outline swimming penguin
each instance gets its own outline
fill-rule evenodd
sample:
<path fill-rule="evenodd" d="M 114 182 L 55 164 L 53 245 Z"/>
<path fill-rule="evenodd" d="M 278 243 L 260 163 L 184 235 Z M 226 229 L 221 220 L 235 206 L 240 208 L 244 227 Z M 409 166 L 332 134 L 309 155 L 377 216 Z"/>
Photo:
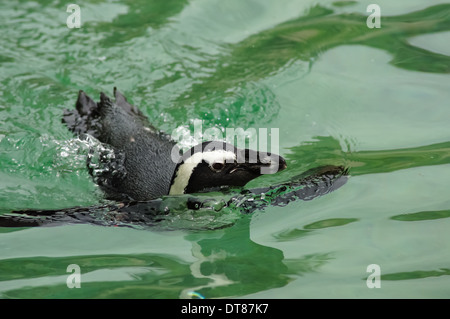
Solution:
<path fill-rule="evenodd" d="M 172 160 L 179 152 L 176 143 L 166 134 L 159 131 L 150 124 L 146 116 L 137 108 L 129 103 L 124 96 L 114 87 L 115 102 L 103 93 L 100 94 L 100 100 L 97 104 L 84 91 L 79 91 L 75 110 L 65 110 L 62 120 L 75 135 L 90 135 L 112 148 L 112 152 L 100 159 L 107 169 L 97 170 L 88 163 L 89 171 L 109 199 L 146 201 L 168 195 L 177 195 L 209 191 L 226 186 L 243 186 L 251 180 L 261 175 L 263 169 L 271 173 L 286 169 L 286 162 L 280 155 L 263 153 L 248 149 L 239 149 L 228 143 L 217 141 L 204 142 L 185 152 L 177 161 Z"/>
<path fill-rule="evenodd" d="M 260 188 L 242 189 L 235 189 L 219 194 L 215 193 L 213 197 L 203 194 L 179 196 L 172 196 L 145 201 L 131 201 L 102 203 L 85 207 L 71 207 L 59 209 L 26 209 L 0 214 L 0 227 L 28 227 L 51 226 L 74 224 L 88 224 L 106 226 L 121 226 L 143 228 L 150 228 L 159 225 L 166 229 L 217 229 L 233 225 L 235 221 L 233 212 L 245 214 L 250 214 L 258 210 L 262 210 L 269 206 L 279 206 L 283 207 L 294 201 L 308 201 L 327 194 L 346 184 L 348 171 L 345 167 L 327 165 L 313 168 L 282 183 Z M 197 224 L 197 219 L 191 214 L 200 209 L 203 217 L 207 214 L 206 224 L 202 217 Z M 187 213 L 187 217 L 179 217 Z"/>

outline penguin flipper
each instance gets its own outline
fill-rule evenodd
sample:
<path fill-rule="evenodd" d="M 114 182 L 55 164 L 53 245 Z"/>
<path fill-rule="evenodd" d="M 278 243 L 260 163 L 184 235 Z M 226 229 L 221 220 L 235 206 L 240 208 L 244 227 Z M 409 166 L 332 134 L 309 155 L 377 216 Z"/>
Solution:
<path fill-rule="evenodd" d="M 100 101 L 97 103 L 82 90 L 79 91 L 75 109 L 65 109 L 63 114 L 62 121 L 67 126 L 70 131 L 76 135 L 88 134 L 98 139 L 101 139 L 102 131 L 102 122 L 104 117 L 108 112 L 112 112 L 113 108 L 116 106 L 124 110 L 128 114 L 133 117 L 138 118 L 143 125 L 152 127 L 148 121 L 147 117 L 136 107 L 130 104 L 122 93 L 120 93 L 115 86 L 114 91 L 115 102 L 110 99 L 105 93 L 101 92 L 100 95 Z"/>
<path fill-rule="evenodd" d="M 97 103 L 94 102 L 84 91 L 80 90 L 78 96 L 78 98 L 76 104 L 76 108 L 79 114 L 83 116 L 84 115 L 90 115 L 94 112 L 97 107 Z"/>
<path fill-rule="evenodd" d="M 88 168 L 96 183 L 104 190 L 107 197 L 122 200 L 124 194 L 135 199 L 144 200 L 155 198 L 167 194 L 176 164 L 171 160 L 171 152 L 175 144 L 170 136 L 154 128 L 140 110 L 128 102 L 124 95 L 115 88 L 114 95 L 112 99 L 102 92 L 100 96 L 100 101 L 96 103 L 82 91 L 79 92 L 75 110 L 64 112 L 63 121 L 72 132 L 83 139 L 92 136 L 96 141 L 89 145 L 91 153 L 88 162 Z M 101 154 L 105 148 L 105 154 Z"/>
<path fill-rule="evenodd" d="M 127 100 L 125 96 L 115 87 L 114 88 L 114 95 L 116 104 L 128 113 L 131 114 L 137 115 L 143 117 L 145 117 L 143 113 L 135 106 L 130 104 Z"/>
<path fill-rule="evenodd" d="M 69 130 L 76 135 L 88 134 L 98 138 L 101 136 L 102 130 L 102 117 L 115 107 L 118 107 L 134 118 L 138 119 L 142 126 L 149 128 L 155 132 L 159 131 L 152 125 L 151 125 L 147 117 L 135 106 L 129 103 L 125 96 L 114 86 L 114 95 L 115 101 L 113 101 L 105 94 L 101 92 L 100 97 L 100 101 L 97 103 L 84 92 L 85 91 L 80 90 L 78 96 L 75 109 L 65 109 L 63 115 L 62 122 L 65 123 Z"/>
<path fill-rule="evenodd" d="M 98 106 L 84 91 L 80 90 L 78 96 L 76 103 L 76 108 L 72 110 L 65 109 L 63 115 L 62 122 L 65 123 L 69 130 L 76 135 L 89 134 L 97 138 L 100 134 L 101 125 L 98 119 L 99 115 L 98 110 Z"/>
<path fill-rule="evenodd" d="M 143 126 L 149 128 L 154 131 L 156 132 L 157 130 L 149 121 L 149 119 L 135 106 L 129 103 L 125 96 L 116 88 L 118 87 L 114 87 L 114 92 L 115 104 L 119 107 L 123 109 L 124 111 L 130 115 L 138 118 Z"/>

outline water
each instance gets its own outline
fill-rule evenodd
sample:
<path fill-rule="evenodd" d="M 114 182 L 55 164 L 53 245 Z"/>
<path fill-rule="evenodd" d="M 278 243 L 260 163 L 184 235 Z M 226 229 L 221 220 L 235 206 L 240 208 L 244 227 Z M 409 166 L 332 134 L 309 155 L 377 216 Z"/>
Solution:
<path fill-rule="evenodd" d="M 0 4 L 0 213 L 18 209 L 52 209 L 99 204 L 103 198 L 85 168 L 85 149 L 60 122 L 63 109 L 73 107 L 79 89 L 96 98 L 101 90 L 111 95 L 115 85 L 152 120 L 153 125 L 169 133 L 183 128 L 193 132 L 195 120 L 203 119 L 203 128 L 279 128 L 281 154 L 287 159 L 288 169 L 281 174 L 252 181 L 250 186 L 261 186 L 292 177 L 318 165 L 348 165 L 351 177 L 345 185 L 334 192 L 310 201 L 297 201 L 283 207 L 270 207 L 249 215 L 232 215 L 232 226 L 215 230 L 183 229 L 168 230 L 76 225 L 35 228 L 0 228 L 0 295 L 4 298 L 196 298 L 196 292 L 207 298 L 239 297 L 246 298 L 450 298 L 450 257 L 449 250 L 450 110 L 450 3 L 446 1 L 377 1 L 381 9 L 381 29 L 368 29 L 366 23 L 368 1 L 178 1 L 80 1 L 82 28 L 68 29 L 65 1 L 11 1 Z M 77 263 L 81 271 L 81 289 L 69 289 L 66 284 L 68 265 Z M 370 264 L 380 265 L 381 288 L 367 288 L 366 280 Z M 185 217 L 195 225 L 195 215 Z"/>

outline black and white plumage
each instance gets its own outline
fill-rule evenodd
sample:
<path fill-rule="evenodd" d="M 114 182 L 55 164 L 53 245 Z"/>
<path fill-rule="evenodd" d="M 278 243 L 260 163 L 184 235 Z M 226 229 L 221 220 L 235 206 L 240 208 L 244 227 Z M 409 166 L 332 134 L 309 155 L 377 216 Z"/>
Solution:
<path fill-rule="evenodd" d="M 76 207 L 52 210 L 31 210 L 13 211 L 8 214 L 0 214 L 0 227 L 21 227 L 52 226 L 70 224 L 89 224 L 107 226 L 152 227 L 163 223 L 163 229 L 173 229 L 186 228 L 185 220 L 181 219 L 181 224 L 177 224 L 171 216 L 181 214 L 185 211 L 193 211 L 201 210 L 214 216 L 209 224 L 199 223 L 189 215 L 190 224 L 187 228 L 198 229 L 214 229 L 230 226 L 234 223 L 233 219 L 226 218 L 218 221 L 217 217 L 221 215 L 230 215 L 233 211 L 247 214 L 264 209 L 269 206 L 287 206 L 290 202 L 299 200 L 308 201 L 333 191 L 344 185 L 347 180 L 347 168 L 339 166 L 321 166 L 307 171 L 300 175 L 292 177 L 289 181 L 267 187 L 237 190 L 227 193 L 222 193 L 223 197 L 213 198 L 201 194 L 142 201 L 117 202 L 84 207 Z"/>
<path fill-rule="evenodd" d="M 82 91 L 79 92 L 75 110 L 69 110 L 64 113 L 63 121 L 72 132 L 77 135 L 89 134 L 113 149 L 114 154 L 103 161 L 106 169 L 99 171 L 90 170 L 96 181 L 105 192 L 108 198 L 119 200 L 129 199 L 142 201 L 154 199 L 168 194 L 173 195 L 206 191 L 226 186 L 243 186 L 251 180 L 261 175 L 264 170 L 274 173 L 287 167 L 283 157 L 268 153 L 261 153 L 246 149 L 239 149 L 227 143 L 221 142 L 205 142 L 192 148 L 183 154 L 178 162 L 174 162 L 172 155 L 180 152 L 169 136 L 152 127 L 147 119 L 136 107 L 129 104 L 124 96 L 115 87 L 114 92 L 115 102 L 101 92 L 100 101 L 96 103 Z"/>
<path fill-rule="evenodd" d="M 198 145 L 183 154 L 181 160 L 177 166 L 174 173 L 169 194 L 174 195 L 186 193 L 193 193 L 208 190 L 213 190 L 225 186 L 243 186 L 251 180 L 261 175 L 264 169 L 269 173 L 275 173 L 286 168 L 285 160 L 281 157 L 274 154 L 259 152 L 248 149 L 239 149 L 228 143 L 217 141 L 209 141 Z"/>
<path fill-rule="evenodd" d="M 311 169 L 284 182 L 267 187 L 248 189 L 232 189 L 210 198 L 208 194 L 163 197 L 168 194 L 175 195 L 216 190 L 226 186 L 242 186 L 263 173 L 274 173 L 287 167 L 285 160 L 277 155 L 236 148 L 229 144 L 217 141 L 201 143 L 184 153 L 177 161 L 173 161 L 173 154 L 179 154 L 179 150 L 169 136 L 156 130 L 136 107 L 132 106 L 120 92 L 114 89 L 115 102 L 102 93 L 97 104 L 82 91 L 79 92 L 75 110 L 66 110 L 62 120 L 76 136 L 92 136 L 104 145 L 95 142 L 89 153 L 87 166 L 95 181 L 105 191 L 106 197 L 117 201 L 91 206 L 44 210 L 24 209 L 0 215 L 0 227 L 30 227 L 84 223 L 109 226 L 151 227 L 162 224 L 169 229 L 175 228 L 212 229 L 227 227 L 233 224 L 232 212 L 251 213 L 269 206 L 286 206 L 292 201 L 313 199 L 331 192 L 345 184 L 348 172 L 347 168 L 340 166 L 324 166 Z M 212 218 L 203 219 L 197 226 L 197 220 L 189 213 L 198 210 L 209 213 Z M 193 223 L 186 227 L 186 218 L 179 218 L 179 214 L 188 214 L 187 219 Z M 222 219 L 215 215 L 222 211 L 226 217 Z"/>

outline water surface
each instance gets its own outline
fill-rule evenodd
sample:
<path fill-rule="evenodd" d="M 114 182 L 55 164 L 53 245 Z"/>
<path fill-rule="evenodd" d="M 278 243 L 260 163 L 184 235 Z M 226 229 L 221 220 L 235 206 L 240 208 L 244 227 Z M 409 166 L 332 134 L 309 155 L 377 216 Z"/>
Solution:
<path fill-rule="evenodd" d="M 103 197 L 85 169 L 85 150 L 60 121 L 63 109 L 73 107 L 80 88 L 96 98 L 101 90 L 111 95 L 115 85 L 150 118 L 153 125 L 169 133 L 182 126 L 193 132 L 195 119 L 203 120 L 203 128 L 280 128 L 280 152 L 287 160 L 289 168 L 277 177 L 265 177 L 251 182 L 251 186 L 265 185 L 321 165 L 348 165 L 351 179 L 341 189 L 310 201 L 300 201 L 233 218 L 233 226 L 212 230 L 184 229 L 173 230 L 71 225 L 37 228 L 0 228 L 0 295 L 4 298 L 190 298 L 195 291 L 207 298 L 450 298 L 450 246 L 450 200 L 448 184 L 450 177 L 450 3 L 446 1 L 378 1 L 381 11 L 381 29 L 369 29 L 366 24 L 368 1 L 239 1 L 199 0 L 141 1 L 77 1 L 81 9 L 81 29 L 68 29 L 66 3 L 58 1 L 9 1 L 0 5 L 0 214 L 16 209 L 55 209 L 99 204 Z M 69 289 L 66 284 L 69 264 L 79 264 L 82 275 L 81 289 Z M 381 271 L 381 288 L 368 289 L 366 282 L 369 264 L 379 264 Z"/>

